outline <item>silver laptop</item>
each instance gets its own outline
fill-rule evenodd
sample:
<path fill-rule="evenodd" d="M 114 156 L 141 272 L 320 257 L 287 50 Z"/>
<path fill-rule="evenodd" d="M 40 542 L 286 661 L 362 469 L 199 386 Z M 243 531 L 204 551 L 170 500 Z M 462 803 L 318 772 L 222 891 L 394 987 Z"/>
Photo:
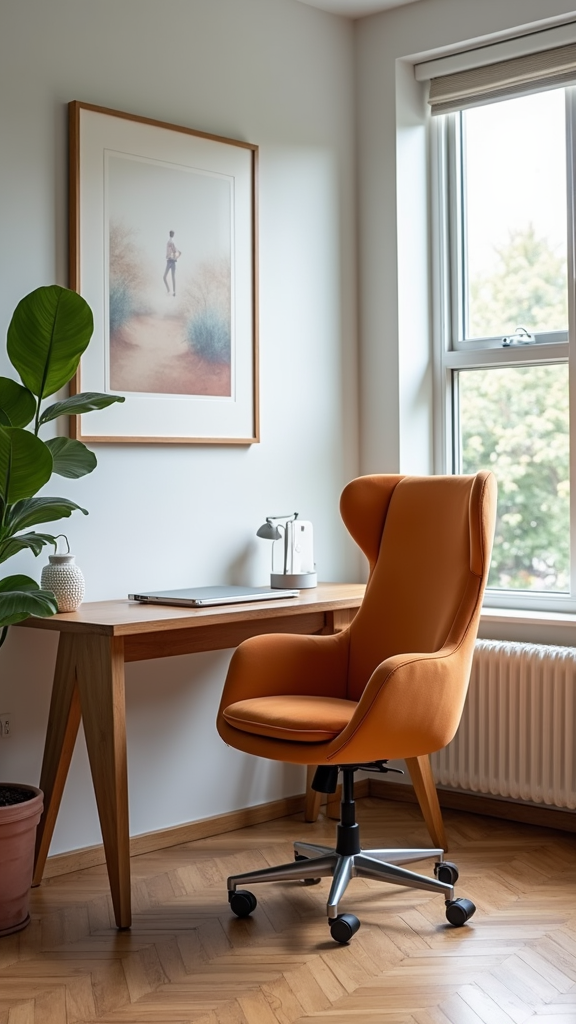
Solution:
<path fill-rule="evenodd" d="M 193 607 L 272 600 L 299 596 L 299 590 L 275 589 L 268 587 L 245 587 L 228 585 L 193 588 L 136 594 L 129 594 L 127 599 L 145 603 L 153 603 Z"/>

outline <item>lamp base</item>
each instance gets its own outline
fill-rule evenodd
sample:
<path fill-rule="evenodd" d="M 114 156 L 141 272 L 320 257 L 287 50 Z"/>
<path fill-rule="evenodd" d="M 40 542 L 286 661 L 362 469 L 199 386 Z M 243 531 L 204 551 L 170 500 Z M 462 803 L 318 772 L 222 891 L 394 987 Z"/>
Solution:
<path fill-rule="evenodd" d="M 317 586 L 317 573 L 313 572 L 297 573 L 292 574 L 282 573 L 271 573 L 271 587 L 283 589 L 302 589 L 313 588 Z"/>

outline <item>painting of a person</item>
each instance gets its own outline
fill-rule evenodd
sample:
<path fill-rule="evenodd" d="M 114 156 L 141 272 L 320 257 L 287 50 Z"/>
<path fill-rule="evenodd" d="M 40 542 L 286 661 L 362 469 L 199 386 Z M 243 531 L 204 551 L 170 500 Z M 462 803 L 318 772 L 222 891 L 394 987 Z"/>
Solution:
<path fill-rule="evenodd" d="M 108 301 L 110 389 L 136 394 L 173 395 L 231 399 L 233 393 L 232 322 L 232 177 L 165 165 L 154 159 L 148 161 L 132 155 L 113 153 L 108 160 Z"/>
<path fill-rule="evenodd" d="M 169 272 L 171 276 L 172 288 L 172 295 L 176 296 L 175 283 L 175 277 L 176 263 L 181 254 L 177 248 L 174 241 L 174 230 L 169 231 L 169 237 L 166 248 L 166 267 L 163 279 L 166 288 L 167 294 L 170 294 L 170 288 L 167 279 Z"/>

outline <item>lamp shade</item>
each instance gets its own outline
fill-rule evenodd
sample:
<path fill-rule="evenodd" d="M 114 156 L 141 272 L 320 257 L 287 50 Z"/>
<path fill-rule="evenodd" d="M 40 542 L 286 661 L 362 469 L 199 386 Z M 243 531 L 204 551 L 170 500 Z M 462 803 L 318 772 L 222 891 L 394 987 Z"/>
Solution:
<path fill-rule="evenodd" d="M 282 535 L 281 534 L 278 526 L 274 525 L 268 520 L 257 530 L 257 537 L 274 541 L 280 539 Z"/>

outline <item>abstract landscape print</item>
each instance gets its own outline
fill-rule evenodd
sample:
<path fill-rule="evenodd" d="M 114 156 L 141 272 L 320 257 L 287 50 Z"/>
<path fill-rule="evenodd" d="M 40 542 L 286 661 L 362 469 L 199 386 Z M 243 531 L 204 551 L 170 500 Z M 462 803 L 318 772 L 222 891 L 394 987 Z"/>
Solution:
<path fill-rule="evenodd" d="M 233 344 L 231 307 L 232 297 L 233 178 L 227 175 L 119 152 L 106 152 L 107 267 L 108 327 L 110 388 L 121 392 L 163 395 L 230 397 L 232 393 Z"/>

